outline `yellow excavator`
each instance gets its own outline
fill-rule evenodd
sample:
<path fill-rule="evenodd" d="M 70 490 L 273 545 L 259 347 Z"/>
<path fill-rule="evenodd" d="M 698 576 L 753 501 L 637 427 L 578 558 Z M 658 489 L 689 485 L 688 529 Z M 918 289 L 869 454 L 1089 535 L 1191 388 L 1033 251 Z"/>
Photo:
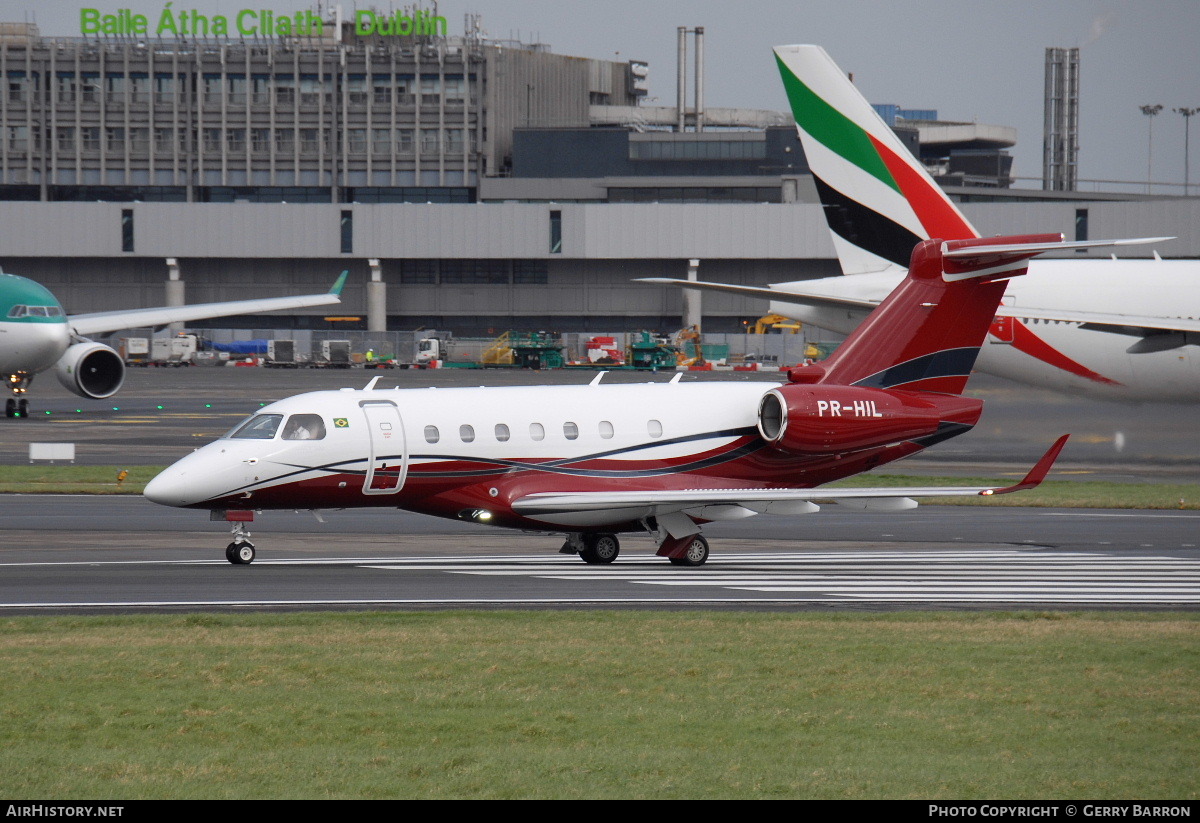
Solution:
<path fill-rule="evenodd" d="M 682 366 L 703 365 L 705 361 L 703 351 L 701 334 L 697 326 L 690 326 L 676 332 L 672 339 L 672 343 L 676 350 L 677 364 Z"/>
<path fill-rule="evenodd" d="M 748 321 L 744 322 L 746 333 L 764 334 L 776 329 L 784 333 L 798 333 L 802 325 L 797 321 L 778 314 L 768 314 L 751 323 Z"/>

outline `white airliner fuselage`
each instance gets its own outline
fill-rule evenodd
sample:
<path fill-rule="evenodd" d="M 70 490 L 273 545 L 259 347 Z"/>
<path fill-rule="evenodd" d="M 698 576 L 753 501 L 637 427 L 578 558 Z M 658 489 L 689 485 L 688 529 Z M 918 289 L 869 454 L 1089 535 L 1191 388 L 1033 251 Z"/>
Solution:
<path fill-rule="evenodd" d="M 1027 384 L 1111 400 L 1200 402 L 1200 350 L 1194 345 L 1180 345 L 1161 351 L 1129 352 L 1143 337 L 1134 330 L 1137 318 L 1148 316 L 1194 322 L 1200 319 L 1200 260 L 1094 260 L 1031 260 L 1028 275 L 1009 285 L 999 317 L 1009 318 L 994 325 L 976 363 L 977 370 Z M 770 287 L 776 291 L 878 303 L 893 288 L 901 275 L 893 271 L 775 284 Z M 865 316 L 867 310 L 772 301 L 770 311 L 842 334 L 851 332 Z M 1083 323 L 1052 318 L 1069 312 L 1107 319 L 1108 330 L 1090 330 Z M 1128 316 L 1132 327 L 1127 335 L 1110 330 L 1120 323 L 1121 316 Z M 1114 293 L 1113 284 L 1121 284 L 1122 293 Z M 1119 307 L 1123 315 L 1112 314 Z"/>
<path fill-rule="evenodd" d="M 70 344 L 70 331 L 66 322 L 58 323 L 26 324 L 18 325 L 0 321 L 0 374 L 9 374 L 23 370 L 34 373 L 50 368 L 60 359 Z"/>

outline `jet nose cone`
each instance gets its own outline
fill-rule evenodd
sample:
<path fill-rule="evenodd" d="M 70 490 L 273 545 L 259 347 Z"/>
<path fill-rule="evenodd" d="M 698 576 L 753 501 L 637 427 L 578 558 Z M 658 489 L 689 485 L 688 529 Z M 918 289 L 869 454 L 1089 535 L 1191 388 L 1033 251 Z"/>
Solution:
<path fill-rule="evenodd" d="M 179 507 L 186 506 L 193 500 L 195 492 L 194 483 L 189 483 L 186 473 L 171 467 L 160 473 L 147 484 L 143 493 L 144 497 L 150 501 L 161 505 Z"/>

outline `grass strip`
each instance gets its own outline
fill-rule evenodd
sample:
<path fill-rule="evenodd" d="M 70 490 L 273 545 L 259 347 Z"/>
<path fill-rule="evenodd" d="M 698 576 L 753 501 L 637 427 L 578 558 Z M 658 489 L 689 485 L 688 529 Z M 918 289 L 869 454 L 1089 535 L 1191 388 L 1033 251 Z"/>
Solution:
<path fill-rule="evenodd" d="M 162 466 L 101 466 L 62 464 L 34 464 L 30 465 L 11 465 L 0 467 L 0 493 L 47 494 L 141 494 L 149 481 L 166 467 Z M 120 472 L 125 472 L 124 480 L 118 478 Z"/>
<path fill-rule="evenodd" d="M 1200 615 L 1189 613 L 908 613 L 900 614 L 567 612 L 563 611 L 13 618 L 0 621 L 0 681 L 6 684 L 0 724 L 0 793 L 14 798 L 903 798 L 1012 799 L 1197 798 L 1200 755 Z"/>

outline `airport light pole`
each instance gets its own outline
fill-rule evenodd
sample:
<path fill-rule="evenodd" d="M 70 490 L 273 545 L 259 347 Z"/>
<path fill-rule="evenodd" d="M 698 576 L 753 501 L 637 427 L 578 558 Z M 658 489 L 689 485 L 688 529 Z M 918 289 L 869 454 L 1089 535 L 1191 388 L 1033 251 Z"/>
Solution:
<path fill-rule="evenodd" d="M 1163 108 L 1163 104 L 1154 104 L 1150 105 L 1142 105 L 1139 107 L 1142 113 L 1148 117 L 1148 163 L 1147 186 L 1147 194 L 1151 193 L 1152 181 L 1152 129 L 1153 119 Z"/>
<path fill-rule="evenodd" d="M 1190 162 L 1189 139 L 1190 117 L 1200 112 L 1200 107 L 1180 107 L 1173 110 L 1182 115 L 1185 123 L 1185 197 L 1190 195 Z"/>

